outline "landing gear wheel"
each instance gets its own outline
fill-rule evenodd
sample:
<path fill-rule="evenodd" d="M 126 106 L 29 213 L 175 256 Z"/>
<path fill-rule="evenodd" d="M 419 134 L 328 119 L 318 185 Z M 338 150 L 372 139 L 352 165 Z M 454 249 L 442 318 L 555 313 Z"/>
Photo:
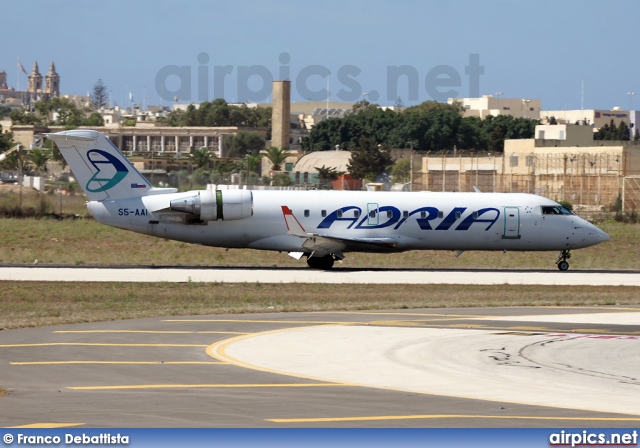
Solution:
<path fill-rule="evenodd" d="M 569 268 L 569 264 L 568 262 L 563 260 L 564 261 L 559 261 L 557 264 L 559 270 L 564 271 L 568 270 Z"/>
<path fill-rule="evenodd" d="M 322 257 L 311 257 L 307 258 L 307 263 L 310 268 L 314 269 L 325 270 L 329 270 L 333 267 L 334 263 L 334 259 L 332 255 L 326 255 Z"/>
<path fill-rule="evenodd" d="M 569 268 L 569 264 L 566 260 L 571 258 L 571 254 L 569 250 L 562 250 L 558 257 L 558 261 L 556 263 L 558 267 L 559 270 L 564 271 L 568 270 Z"/>

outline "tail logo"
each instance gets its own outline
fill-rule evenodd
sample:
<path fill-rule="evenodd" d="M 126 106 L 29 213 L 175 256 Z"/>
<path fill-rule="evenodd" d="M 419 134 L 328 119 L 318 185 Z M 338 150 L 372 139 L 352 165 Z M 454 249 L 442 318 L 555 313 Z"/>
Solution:
<path fill-rule="evenodd" d="M 87 183 L 85 189 L 90 192 L 102 192 L 112 188 L 125 178 L 129 171 L 121 161 L 113 155 L 107 152 L 97 149 L 92 149 L 87 153 L 87 157 L 97 172 L 92 177 Z"/>

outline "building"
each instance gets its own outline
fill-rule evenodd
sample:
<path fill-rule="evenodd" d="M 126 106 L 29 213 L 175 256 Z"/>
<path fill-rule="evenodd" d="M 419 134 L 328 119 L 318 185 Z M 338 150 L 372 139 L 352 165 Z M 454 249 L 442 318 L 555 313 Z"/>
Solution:
<path fill-rule="evenodd" d="M 217 157 L 224 158 L 224 139 L 228 136 L 236 133 L 241 130 L 257 133 L 262 136 L 266 136 L 266 130 L 262 129 L 230 127 L 182 127 L 158 126 L 159 123 L 151 122 L 147 124 L 143 123 L 133 126 L 116 126 L 90 127 L 92 129 L 105 134 L 118 149 L 130 156 L 150 156 L 152 152 L 154 157 L 179 158 L 186 155 L 193 149 L 205 147 L 210 149 Z M 45 133 L 65 130 L 62 126 L 50 126 L 16 125 L 11 128 L 14 134 L 14 141 L 26 147 L 33 146 L 34 142 L 41 141 Z"/>
<path fill-rule="evenodd" d="M 337 171 L 343 173 L 336 181 L 332 182 L 333 189 L 344 190 L 357 190 L 361 189 L 361 181 L 354 179 L 349 175 L 347 165 L 349 164 L 351 155 L 350 151 L 323 151 L 313 152 L 304 156 L 298 160 L 290 174 L 292 183 L 296 185 L 320 184 L 317 168 L 325 167 L 328 168 L 333 168 Z"/>
<path fill-rule="evenodd" d="M 632 122 L 630 111 L 622 110 L 618 106 L 610 110 L 593 109 L 583 110 L 545 110 L 541 112 L 541 119 L 546 122 L 550 121 L 553 116 L 558 124 L 585 124 L 592 127 L 594 132 L 600 129 L 602 126 L 610 124 L 612 120 L 617 127 L 622 121 L 629 125 L 635 122 L 636 113 L 634 110 Z"/>
<path fill-rule="evenodd" d="M 502 115 L 510 115 L 516 118 L 540 119 L 541 103 L 540 99 L 503 98 L 490 95 L 484 95 L 480 98 L 449 98 L 447 102 L 450 104 L 458 103 L 462 106 L 465 117 L 472 116 L 478 117 L 482 119 L 489 115 L 495 116 Z"/>
<path fill-rule="evenodd" d="M 42 99 L 60 96 L 60 76 L 57 72 L 53 60 L 50 65 L 49 72 L 43 77 L 39 70 L 38 62 L 35 61 L 31 72 L 28 76 L 28 82 L 27 89 L 23 91 L 9 86 L 7 82 L 7 74 L 4 70 L 0 71 L 0 101 L 12 104 L 19 102 L 21 106 L 28 104 L 34 103 Z M 20 63 L 19 68 L 24 69 Z"/>
<path fill-rule="evenodd" d="M 624 210 L 628 211 L 640 209 L 640 142 L 626 141 L 594 141 L 591 126 L 568 125 L 536 125 L 535 139 L 523 139 L 505 140 L 504 152 L 500 154 L 475 155 L 471 154 L 452 156 L 448 153 L 423 158 L 421 178 L 423 189 L 434 191 L 472 191 L 474 186 L 485 192 L 521 192 L 537 194 L 559 201 L 567 201 L 577 206 L 593 210 L 604 210 L 614 207 L 618 199 L 622 200 Z"/>

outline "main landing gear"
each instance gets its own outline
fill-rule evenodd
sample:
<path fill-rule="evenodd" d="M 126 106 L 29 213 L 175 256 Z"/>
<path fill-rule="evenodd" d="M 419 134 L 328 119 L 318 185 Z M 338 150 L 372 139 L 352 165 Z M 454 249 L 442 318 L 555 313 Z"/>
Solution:
<path fill-rule="evenodd" d="M 308 257 L 307 262 L 308 266 L 313 269 L 325 270 L 329 270 L 333 267 L 335 259 L 332 255 L 327 255 L 320 257 Z"/>
<path fill-rule="evenodd" d="M 571 258 L 571 254 L 569 250 L 563 250 L 559 253 L 558 258 L 556 262 L 558 269 L 562 271 L 565 271 L 569 269 L 569 263 L 566 261 Z"/>

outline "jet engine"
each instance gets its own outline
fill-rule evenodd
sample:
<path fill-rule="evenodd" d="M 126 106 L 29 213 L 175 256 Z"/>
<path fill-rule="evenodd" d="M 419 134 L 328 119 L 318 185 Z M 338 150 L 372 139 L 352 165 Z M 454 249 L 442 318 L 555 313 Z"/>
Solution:
<path fill-rule="evenodd" d="M 170 201 L 170 210 L 175 211 L 182 212 L 197 216 L 202 221 L 231 220 L 237 220 L 246 218 L 252 216 L 253 212 L 253 196 L 251 191 L 241 190 L 202 190 L 197 192 L 197 195 L 176 199 Z"/>

